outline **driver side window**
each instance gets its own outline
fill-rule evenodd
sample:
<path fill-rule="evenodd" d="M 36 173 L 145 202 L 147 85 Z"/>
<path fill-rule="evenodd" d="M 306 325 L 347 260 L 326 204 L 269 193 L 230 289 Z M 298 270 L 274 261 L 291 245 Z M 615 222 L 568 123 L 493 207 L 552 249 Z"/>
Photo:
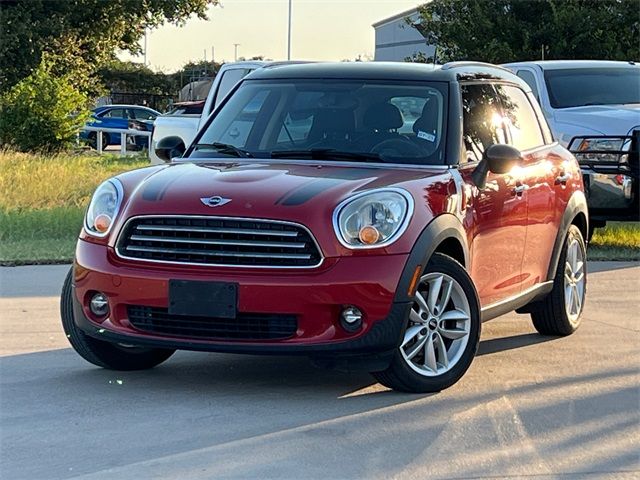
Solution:
<path fill-rule="evenodd" d="M 486 148 L 493 144 L 507 144 L 507 131 L 500 102 L 493 86 L 489 84 L 473 84 L 461 86 L 463 114 L 463 138 L 467 153 L 467 162 L 475 162 L 480 161 Z"/>

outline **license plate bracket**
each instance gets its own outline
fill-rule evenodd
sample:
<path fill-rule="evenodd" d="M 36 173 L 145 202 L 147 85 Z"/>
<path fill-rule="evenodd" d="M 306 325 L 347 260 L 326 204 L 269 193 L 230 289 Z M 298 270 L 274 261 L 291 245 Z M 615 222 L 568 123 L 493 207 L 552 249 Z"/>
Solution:
<path fill-rule="evenodd" d="M 168 310 L 170 315 L 183 315 L 222 318 L 236 318 L 237 312 L 238 284 L 226 282 L 180 280 L 171 279 L 169 283 L 169 305 Z"/>

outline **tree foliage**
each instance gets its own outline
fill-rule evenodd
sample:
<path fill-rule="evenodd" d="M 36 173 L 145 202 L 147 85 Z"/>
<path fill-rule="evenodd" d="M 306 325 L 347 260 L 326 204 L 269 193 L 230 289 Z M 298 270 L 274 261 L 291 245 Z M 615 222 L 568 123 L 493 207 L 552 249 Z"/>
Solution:
<path fill-rule="evenodd" d="M 62 150 L 71 146 L 75 140 L 78 131 L 88 118 L 87 97 L 76 89 L 68 76 L 57 76 L 52 73 L 52 67 L 45 57 L 37 68 L 27 77 L 23 79 L 6 92 L 0 96 L 0 144 L 24 151 L 39 150 L 49 152 Z"/>
<path fill-rule="evenodd" d="M 192 14 L 205 19 L 208 6 L 218 4 L 217 0 L 0 0 L 0 90 L 7 90 L 31 73 L 41 62 L 45 53 L 52 62 L 50 72 L 55 75 L 68 75 L 74 86 L 84 92 L 95 94 L 99 92 L 99 83 L 93 75 L 96 70 L 110 60 L 116 50 L 126 50 L 135 54 L 141 51 L 139 41 L 144 35 L 145 29 L 156 27 L 165 22 L 181 24 Z"/>
<path fill-rule="evenodd" d="M 544 50 L 544 59 L 595 59 L 628 60 L 638 59 L 640 42 L 640 3 L 636 0 L 434 0 L 419 8 L 420 19 L 414 26 L 420 30 L 429 44 L 436 45 L 438 63 L 455 60 L 479 60 L 494 63 L 540 59 Z"/>

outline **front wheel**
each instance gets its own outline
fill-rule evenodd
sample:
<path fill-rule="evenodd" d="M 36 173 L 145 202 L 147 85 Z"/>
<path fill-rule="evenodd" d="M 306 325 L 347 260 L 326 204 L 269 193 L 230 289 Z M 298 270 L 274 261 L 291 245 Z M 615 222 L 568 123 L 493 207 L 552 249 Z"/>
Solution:
<path fill-rule="evenodd" d="M 66 277 L 63 287 L 61 297 L 60 310 L 63 328 L 71 345 L 78 354 L 90 363 L 104 368 L 123 371 L 149 369 L 163 362 L 173 354 L 175 350 L 135 347 L 127 347 L 98 340 L 88 336 L 76 326 L 73 318 L 72 285 L 72 268 Z"/>
<path fill-rule="evenodd" d="M 380 383 L 395 390 L 420 393 L 441 391 L 457 382 L 468 369 L 477 351 L 480 335 L 480 310 L 477 295 L 471 279 L 465 269 L 457 261 L 443 254 L 435 253 L 429 262 L 418 285 L 401 344 L 387 370 L 371 373 Z"/>
<path fill-rule="evenodd" d="M 575 225 L 571 225 L 566 236 L 558 263 L 552 291 L 532 309 L 531 314 L 533 325 L 539 333 L 546 335 L 556 335 L 565 336 L 571 334 L 579 327 L 585 302 L 587 277 L 586 268 L 586 246 L 581 232 Z"/>

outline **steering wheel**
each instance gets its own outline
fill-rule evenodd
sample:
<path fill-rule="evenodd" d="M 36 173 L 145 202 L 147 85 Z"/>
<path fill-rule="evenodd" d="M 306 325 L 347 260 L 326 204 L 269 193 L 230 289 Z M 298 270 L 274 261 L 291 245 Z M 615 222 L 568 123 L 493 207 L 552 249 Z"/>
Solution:
<path fill-rule="evenodd" d="M 408 139 L 404 137 L 399 137 L 401 138 L 387 139 L 377 144 L 370 149 L 370 153 L 375 153 L 381 156 L 386 156 L 384 155 L 395 157 L 403 156 L 414 157 L 423 157 L 424 153 L 421 149 Z"/>

